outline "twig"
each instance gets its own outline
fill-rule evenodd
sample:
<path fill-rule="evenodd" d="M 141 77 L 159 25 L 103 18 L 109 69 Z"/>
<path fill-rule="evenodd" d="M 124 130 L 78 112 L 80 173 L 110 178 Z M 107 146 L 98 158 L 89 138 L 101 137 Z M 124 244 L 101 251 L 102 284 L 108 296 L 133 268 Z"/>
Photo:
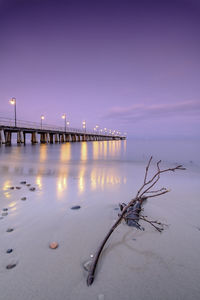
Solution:
<path fill-rule="evenodd" d="M 159 223 L 156 221 L 151 221 L 142 216 L 141 218 L 140 216 L 140 219 L 146 222 L 147 222 L 152 225 L 155 229 L 161 233 L 162 232 L 164 228 L 162 227 L 161 228 L 153 224 L 155 223 L 161 226 L 163 226 L 166 224 L 163 224 L 159 222 Z"/>
<path fill-rule="evenodd" d="M 170 168 L 162 170 L 160 169 L 160 165 L 161 161 L 157 161 L 157 171 L 147 182 L 148 173 L 150 165 L 152 161 L 152 156 L 151 156 L 147 164 L 145 173 L 144 177 L 144 181 L 142 185 L 136 194 L 136 197 L 131 200 L 127 205 L 123 203 L 124 204 L 120 204 L 121 214 L 120 214 L 118 219 L 111 228 L 102 242 L 95 255 L 92 263 L 89 270 L 87 280 L 87 284 L 88 286 L 92 284 L 94 280 L 95 276 L 95 272 L 98 262 L 99 258 L 104 247 L 106 243 L 110 236 L 116 228 L 121 222 L 125 217 L 125 219 L 129 218 L 127 212 L 128 208 L 132 206 L 137 202 L 135 201 L 139 201 L 142 206 L 143 201 L 144 201 L 149 198 L 159 196 L 168 192 L 170 191 L 165 188 L 159 189 L 154 191 L 150 190 L 154 187 L 160 178 L 160 174 L 171 171 L 173 172 L 176 170 L 184 170 L 186 169 L 181 166 L 183 165 L 179 165 L 173 168 Z M 163 228 L 160 228 L 154 224 L 162 225 L 163 226 L 164 224 L 159 223 L 156 221 L 150 221 L 146 219 L 146 216 L 140 216 L 141 219 L 151 224 L 157 231 L 162 232 Z M 152 193 L 152 195 L 147 196 L 146 193 Z M 135 221 L 138 223 L 136 220 Z"/>

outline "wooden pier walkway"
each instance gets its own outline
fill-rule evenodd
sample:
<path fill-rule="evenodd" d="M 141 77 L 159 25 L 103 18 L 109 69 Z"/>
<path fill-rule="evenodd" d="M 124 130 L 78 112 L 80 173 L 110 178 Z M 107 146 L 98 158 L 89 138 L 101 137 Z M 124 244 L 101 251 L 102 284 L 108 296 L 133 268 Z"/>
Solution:
<path fill-rule="evenodd" d="M 122 135 L 112 133 L 100 132 L 94 132 L 86 130 L 71 128 L 66 128 L 66 132 L 63 128 L 44 124 L 41 129 L 40 124 L 23 121 L 18 121 L 17 125 L 15 128 L 13 120 L 9 119 L 0 119 L 0 144 L 11 145 L 12 143 L 12 134 L 17 132 L 17 135 L 15 134 L 17 140 L 15 141 L 19 144 L 26 144 L 26 138 L 28 134 L 31 135 L 31 143 L 35 144 L 39 142 L 42 143 L 51 143 L 49 144 L 58 143 L 72 142 L 91 141 L 96 141 L 119 140 L 123 140 L 127 137 Z"/>

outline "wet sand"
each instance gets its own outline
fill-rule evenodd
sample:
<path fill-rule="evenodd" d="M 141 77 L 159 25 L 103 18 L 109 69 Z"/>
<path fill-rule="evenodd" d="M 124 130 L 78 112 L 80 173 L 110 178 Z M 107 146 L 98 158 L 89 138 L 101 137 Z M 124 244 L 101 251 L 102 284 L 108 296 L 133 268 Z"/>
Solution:
<path fill-rule="evenodd" d="M 199 283 L 200 270 L 199 255 L 200 242 L 199 191 L 200 172 L 195 168 L 188 166 L 188 170 L 164 175 L 160 181 L 159 186 L 165 186 L 171 189 L 170 193 L 147 201 L 144 213 L 150 218 L 169 224 L 168 228 L 161 234 L 156 231 L 147 223 L 140 223 L 145 227 L 145 231 L 141 231 L 123 224 L 121 224 L 111 237 L 106 246 L 98 266 L 95 280 L 92 286 L 87 287 L 86 282 L 87 273 L 83 268 L 83 263 L 89 259 L 95 252 L 105 235 L 116 219 L 118 213 L 117 208 L 119 202 L 128 202 L 133 197 L 143 181 L 145 162 L 124 162 L 120 165 L 112 161 L 86 161 L 76 162 L 62 161 L 58 168 L 57 163 L 48 162 L 48 154 L 44 163 L 41 158 L 41 152 L 37 165 L 34 159 L 23 164 L 23 170 L 19 171 L 20 163 L 19 156 L 15 153 L 10 162 L 1 161 L 0 198 L 0 215 L 5 212 L 2 208 L 8 208 L 7 215 L 0 220 L 0 299 L 8 300 L 81 299 L 198 299 L 200 290 Z M 58 249 L 50 249 L 49 244 L 54 241 L 59 243 Z M 73 205 L 81 205 L 79 210 L 70 210 Z M 8 264 L 17 264 L 13 269 L 5 269 Z M 24 180 L 32 185 L 29 187 L 19 183 Z M 10 248 L 14 249 L 12 253 L 5 253 Z M 20 185 L 21 189 L 9 189 Z M 36 191 L 30 191 L 30 187 L 35 187 Z M 8 227 L 15 230 L 7 232 Z M 26 196 L 26 200 L 20 199 Z"/>

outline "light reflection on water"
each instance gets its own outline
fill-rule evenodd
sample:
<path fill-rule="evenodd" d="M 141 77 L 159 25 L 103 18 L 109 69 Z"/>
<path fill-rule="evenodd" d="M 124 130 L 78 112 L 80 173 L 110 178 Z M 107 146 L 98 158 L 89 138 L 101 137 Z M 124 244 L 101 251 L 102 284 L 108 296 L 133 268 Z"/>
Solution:
<path fill-rule="evenodd" d="M 36 146 L 28 145 L 25 147 L 21 146 L 1 147 L 1 155 L 4 159 L 0 163 L 0 173 L 6 174 L 3 188 L 5 197 L 10 197 L 9 188 L 13 183 L 8 179 L 14 175 L 23 176 L 23 178 L 28 175 L 35 178 L 34 181 L 37 187 L 41 190 L 44 183 L 44 178 L 49 177 L 56 178 L 55 182 L 56 188 L 56 194 L 58 199 L 62 197 L 64 191 L 65 193 L 69 187 L 69 179 L 73 179 L 75 183 L 78 194 L 79 195 L 83 194 L 88 189 L 93 191 L 97 189 L 103 190 L 106 186 L 126 183 L 126 177 L 120 173 L 116 163 L 109 165 L 107 164 L 113 159 L 117 161 L 125 150 L 124 141 L 95 141 L 90 143 L 86 142 L 76 143 L 70 143 L 51 145 L 47 144 L 35 145 Z"/>
<path fill-rule="evenodd" d="M 175 161 L 185 164 L 185 163 L 194 168 L 199 166 L 199 157 L 198 153 L 199 146 L 199 142 L 187 143 L 183 141 L 172 141 L 169 148 L 169 141 L 99 141 L 92 142 L 71 143 L 59 144 L 50 144 L 18 146 L 5 147 L 3 144 L 0 148 L 0 174 L 3 179 L 3 193 L 6 198 L 10 198 L 10 193 L 9 188 L 13 183 L 12 179 L 13 175 L 19 176 L 21 181 L 26 176 L 32 176 L 34 182 L 41 191 L 44 184 L 44 179 L 48 177 L 55 178 L 54 184 L 55 184 L 58 198 L 62 197 L 63 193 L 68 191 L 72 183 L 76 188 L 78 195 L 82 195 L 87 191 L 104 190 L 106 187 L 115 185 L 126 184 L 128 173 L 123 167 L 126 162 L 126 166 L 136 162 L 146 162 L 149 158 L 150 154 L 153 154 L 155 159 L 163 159 L 174 164 Z"/>

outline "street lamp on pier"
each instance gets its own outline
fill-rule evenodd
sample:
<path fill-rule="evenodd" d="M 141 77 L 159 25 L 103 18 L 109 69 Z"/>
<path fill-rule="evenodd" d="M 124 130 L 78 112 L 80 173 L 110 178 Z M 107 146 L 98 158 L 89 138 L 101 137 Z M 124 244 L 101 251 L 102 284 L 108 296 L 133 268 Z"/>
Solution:
<path fill-rule="evenodd" d="M 41 115 L 41 130 L 42 128 L 42 123 L 45 117 L 43 116 L 45 115 Z"/>
<path fill-rule="evenodd" d="M 10 100 L 10 104 L 13 105 L 14 105 L 14 109 L 15 123 L 15 127 L 17 127 L 17 123 L 16 112 L 16 98 L 12 97 Z"/>
<path fill-rule="evenodd" d="M 86 133 L 86 123 L 85 119 L 82 123 L 83 129 Z"/>
<path fill-rule="evenodd" d="M 62 117 L 63 120 L 64 118 L 64 129 L 66 133 L 66 114 L 63 114 Z"/>

